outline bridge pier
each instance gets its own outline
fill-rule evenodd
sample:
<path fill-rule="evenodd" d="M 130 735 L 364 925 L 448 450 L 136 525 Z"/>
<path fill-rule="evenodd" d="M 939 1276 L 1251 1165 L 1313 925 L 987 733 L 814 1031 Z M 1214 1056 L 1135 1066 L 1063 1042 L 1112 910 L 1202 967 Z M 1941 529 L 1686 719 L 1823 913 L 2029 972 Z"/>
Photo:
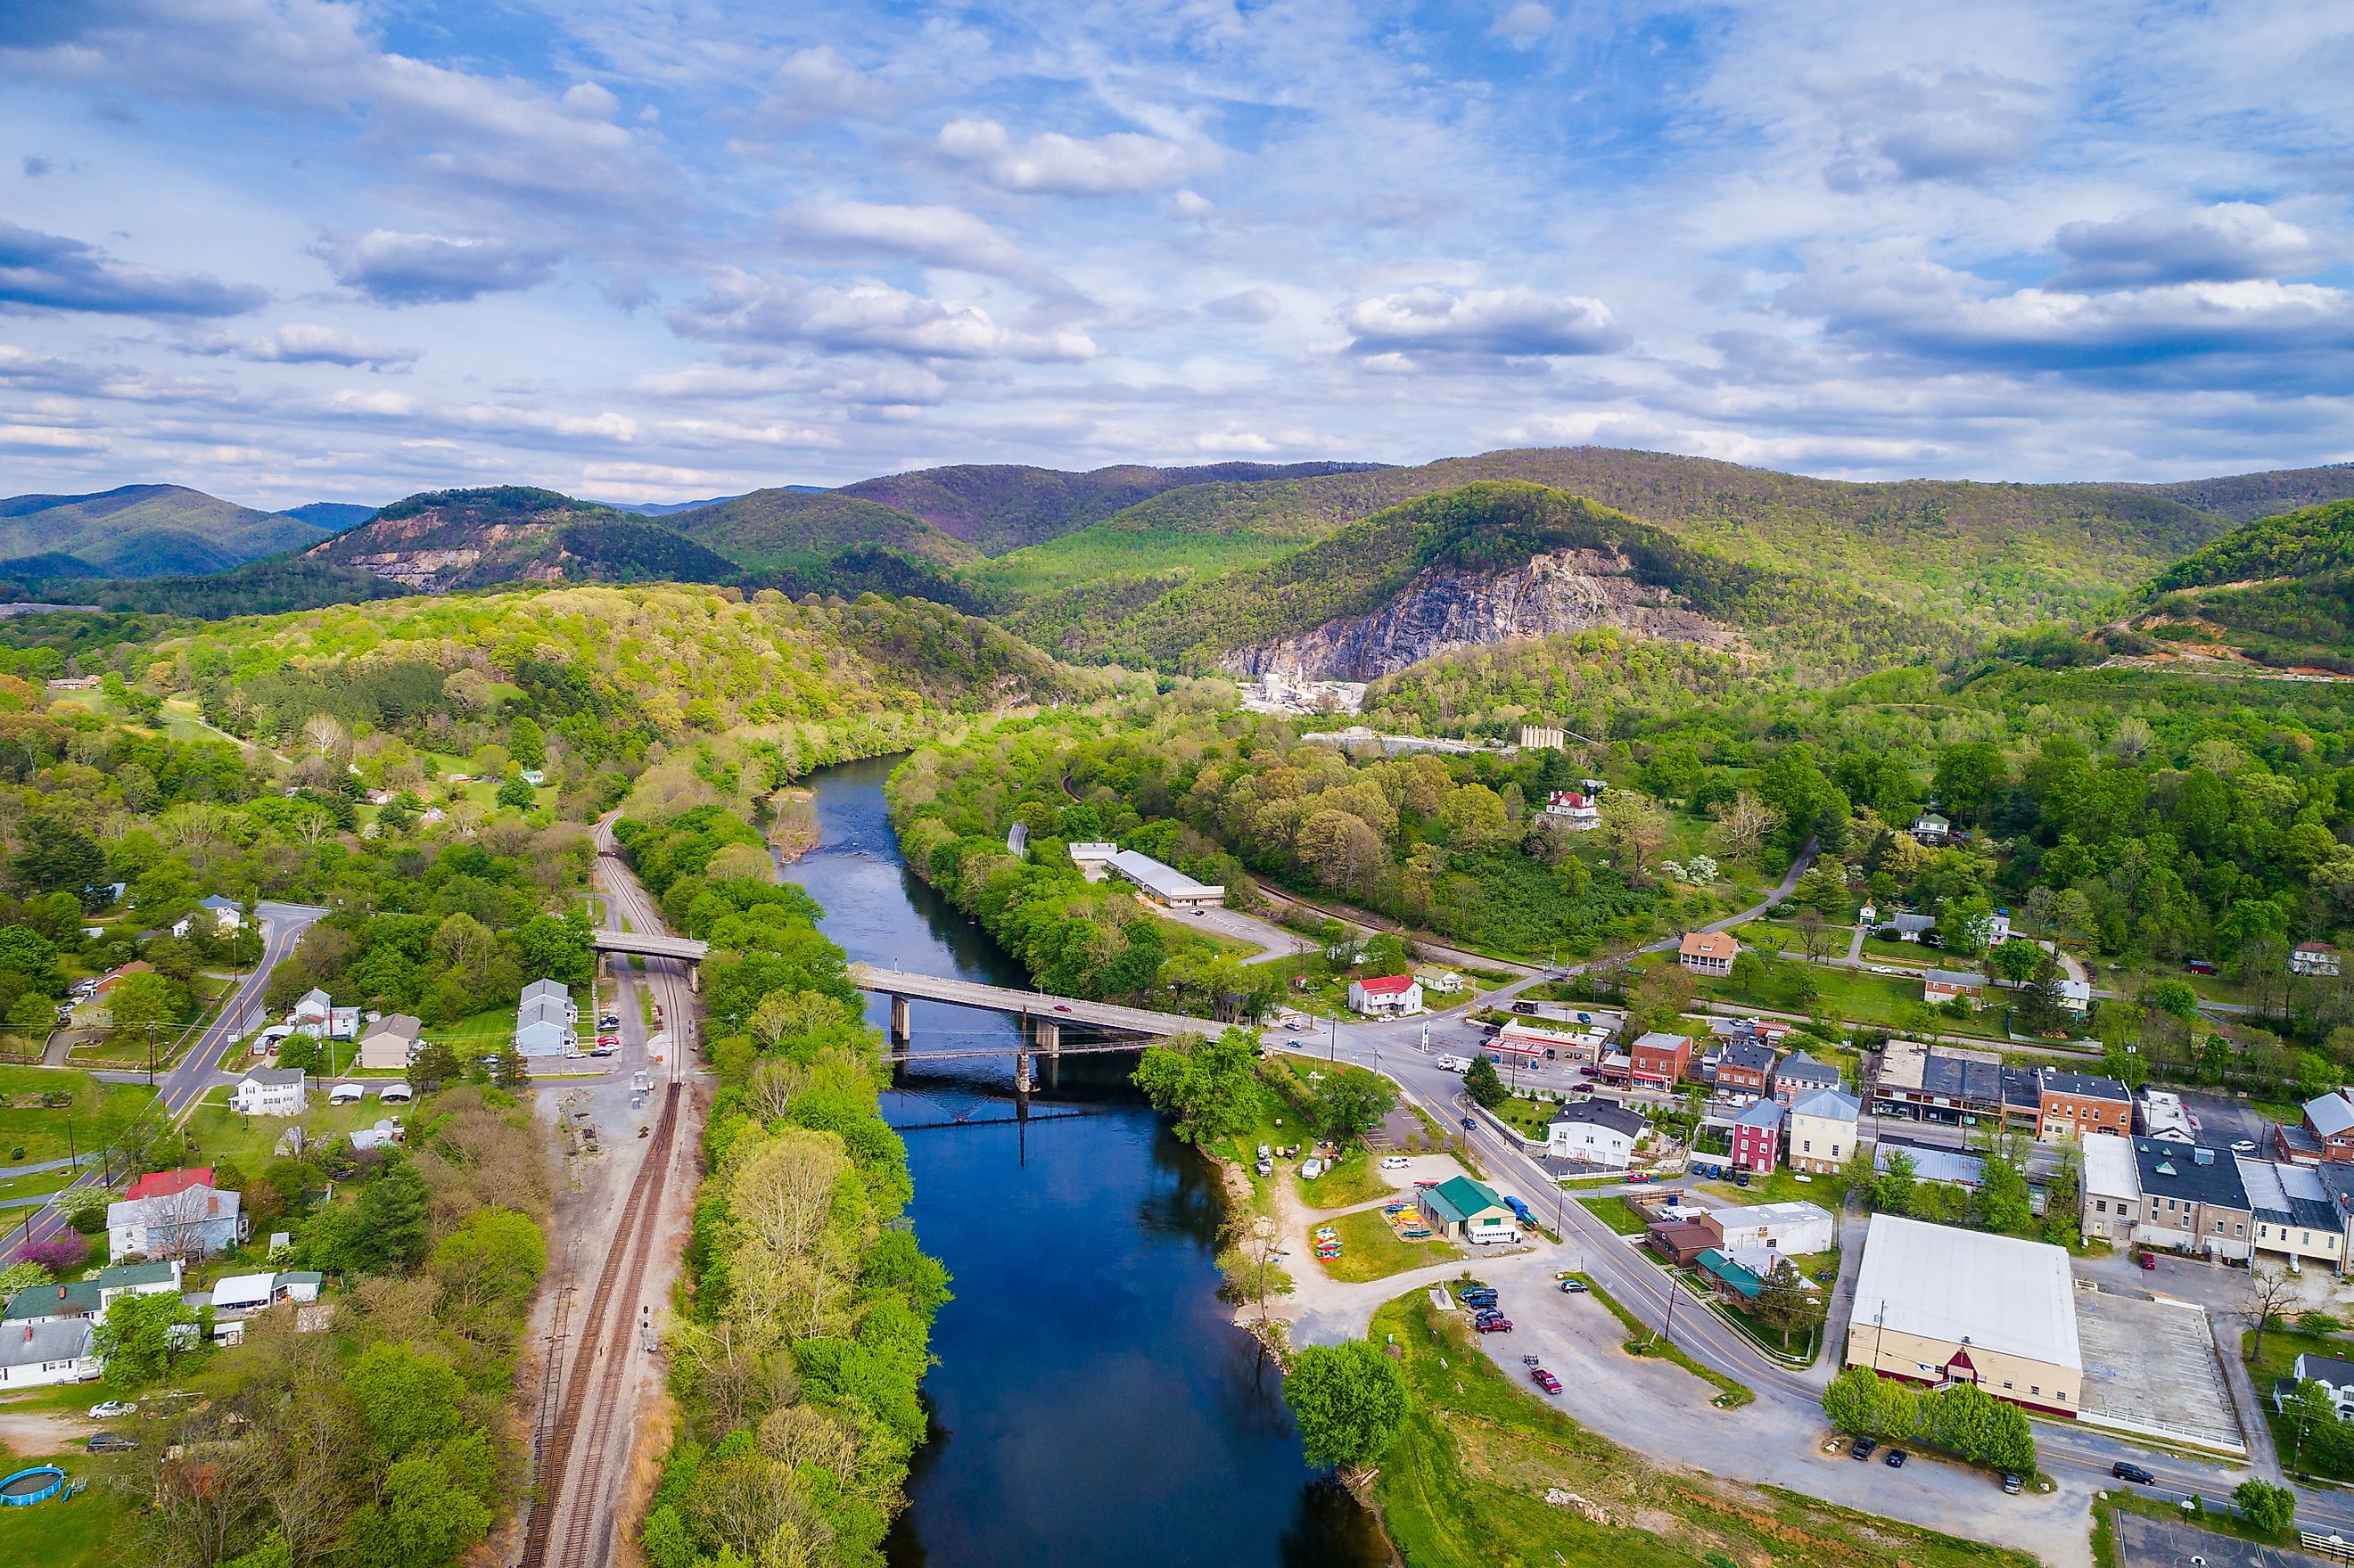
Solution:
<path fill-rule="evenodd" d="M 1033 1086 L 1032 1059 L 1030 1051 L 1023 1050 L 1017 1053 L 1014 1084 L 1017 1118 L 1026 1120 L 1029 1114 L 1029 1100 Z"/>
<path fill-rule="evenodd" d="M 1060 1025 L 1056 1021 L 1034 1017 L 1031 1022 L 1035 1043 L 1040 1050 L 1051 1056 L 1059 1054 Z"/>
<path fill-rule="evenodd" d="M 911 1039 L 911 1010 L 909 998 L 901 994 L 893 994 L 890 998 L 889 1039 L 893 1045 L 902 1047 L 907 1045 Z"/>

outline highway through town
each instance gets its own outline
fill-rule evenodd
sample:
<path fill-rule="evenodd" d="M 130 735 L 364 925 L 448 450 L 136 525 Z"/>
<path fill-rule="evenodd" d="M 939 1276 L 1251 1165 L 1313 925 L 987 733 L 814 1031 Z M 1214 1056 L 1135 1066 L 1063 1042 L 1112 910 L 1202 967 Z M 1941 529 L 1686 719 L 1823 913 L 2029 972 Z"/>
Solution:
<path fill-rule="evenodd" d="M 154 1080 L 160 1112 L 173 1127 L 181 1126 L 210 1089 L 233 1080 L 219 1070 L 219 1062 L 229 1044 L 246 1031 L 247 1021 L 260 1008 L 272 969 L 292 954 L 305 931 L 329 911 L 314 906 L 264 901 L 256 906 L 256 917 L 262 932 L 263 948 L 256 968 L 238 980 L 212 1020 L 177 1058 L 159 1072 Z M 27 1223 L 20 1223 L 16 1232 L 18 1240 L 37 1240 L 55 1234 L 67 1224 L 60 1204 L 69 1192 L 104 1183 L 104 1167 L 92 1165 L 58 1192 Z"/>

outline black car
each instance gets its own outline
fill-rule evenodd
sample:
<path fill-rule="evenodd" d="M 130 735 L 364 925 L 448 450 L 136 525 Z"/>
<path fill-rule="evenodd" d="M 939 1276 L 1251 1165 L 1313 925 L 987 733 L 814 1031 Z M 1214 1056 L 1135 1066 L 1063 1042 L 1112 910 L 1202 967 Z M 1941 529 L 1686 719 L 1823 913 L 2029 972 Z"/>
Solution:
<path fill-rule="evenodd" d="M 1883 1456 L 1883 1461 L 1890 1468 L 1903 1468 L 1907 1457 L 1905 1451 L 1900 1448 L 1892 1448 Z"/>
<path fill-rule="evenodd" d="M 138 1445 L 135 1441 L 118 1433 L 101 1431 L 92 1436 L 86 1443 L 86 1452 L 92 1454 L 126 1452 L 136 1448 Z"/>
<path fill-rule="evenodd" d="M 1458 1292 L 1458 1300 L 1469 1306 L 1492 1306 L 1499 1300 L 1499 1292 L 1491 1287 L 1474 1287 L 1466 1288 Z"/>
<path fill-rule="evenodd" d="M 1850 1457 L 1857 1461 L 1868 1460 L 1878 1446 L 1877 1440 L 1868 1436 L 1861 1436 L 1857 1438 L 1850 1451 Z"/>
<path fill-rule="evenodd" d="M 2113 1465 L 2113 1478 L 2141 1485 L 2154 1485 L 2155 1478 L 2149 1471 L 2135 1464 L 2121 1461 Z"/>
<path fill-rule="evenodd" d="M 2017 1472 L 2004 1471 L 2000 1475 L 2001 1489 L 2006 1495 L 2017 1495 L 2022 1490 L 2022 1478 Z"/>

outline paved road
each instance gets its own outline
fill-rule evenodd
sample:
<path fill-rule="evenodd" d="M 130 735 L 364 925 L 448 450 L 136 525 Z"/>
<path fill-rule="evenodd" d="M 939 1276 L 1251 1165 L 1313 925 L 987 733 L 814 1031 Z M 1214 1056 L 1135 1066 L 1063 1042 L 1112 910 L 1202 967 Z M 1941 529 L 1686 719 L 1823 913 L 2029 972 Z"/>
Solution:
<path fill-rule="evenodd" d="M 155 1086 L 162 1112 L 174 1126 L 182 1124 L 207 1090 L 227 1080 L 217 1065 L 228 1044 L 242 1033 L 242 1021 L 260 1005 L 271 969 L 291 955 L 303 932 L 328 912 L 319 907 L 264 901 L 255 910 L 263 934 L 263 952 L 255 969 L 238 982 L 213 1022 L 178 1060 L 157 1075 Z M 95 1166 L 55 1194 L 19 1234 L 20 1240 L 38 1240 L 62 1229 L 66 1220 L 55 1203 L 66 1194 L 102 1181 L 104 1169 Z M 145 1082 L 147 1074 L 98 1074 L 111 1082 Z"/>

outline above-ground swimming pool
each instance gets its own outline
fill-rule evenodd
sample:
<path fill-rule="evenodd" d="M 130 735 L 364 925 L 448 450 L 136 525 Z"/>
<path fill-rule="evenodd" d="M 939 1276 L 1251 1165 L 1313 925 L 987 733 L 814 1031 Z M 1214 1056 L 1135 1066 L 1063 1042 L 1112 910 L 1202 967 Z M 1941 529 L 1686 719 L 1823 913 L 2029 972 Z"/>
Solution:
<path fill-rule="evenodd" d="M 48 1499 L 62 1489 L 67 1479 L 64 1470 L 53 1466 L 40 1466 L 21 1470 L 0 1479 L 0 1506 L 29 1506 Z"/>

